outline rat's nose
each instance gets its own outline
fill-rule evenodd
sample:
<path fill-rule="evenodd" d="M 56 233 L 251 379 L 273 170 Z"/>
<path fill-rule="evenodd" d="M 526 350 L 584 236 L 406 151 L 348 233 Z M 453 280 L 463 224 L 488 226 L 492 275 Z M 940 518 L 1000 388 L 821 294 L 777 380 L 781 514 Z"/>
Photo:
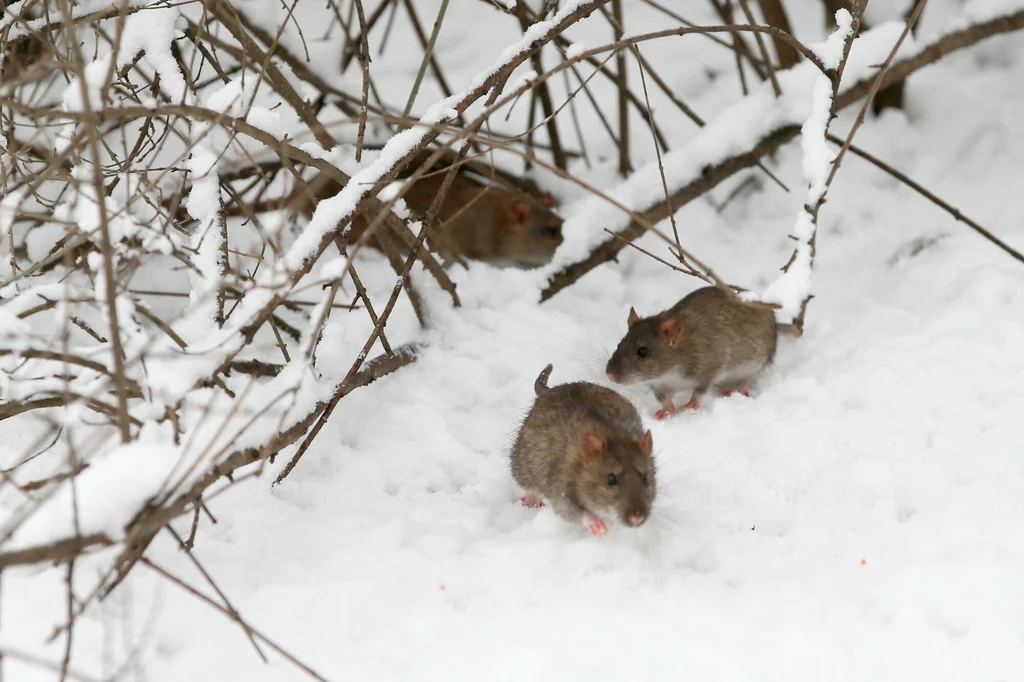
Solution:
<path fill-rule="evenodd" d="M 620 374 L 610 369 L 605 372 L 610 380 L 614 381 L 618 381 L 620 377 Z"/>
<path fill-rule="evenodd" d="M 628 514 L 626 520 L 629 526 L 636 527 L 643 525 L 647 518 L 647 513 L 642 511 L 635 511 Z"/>

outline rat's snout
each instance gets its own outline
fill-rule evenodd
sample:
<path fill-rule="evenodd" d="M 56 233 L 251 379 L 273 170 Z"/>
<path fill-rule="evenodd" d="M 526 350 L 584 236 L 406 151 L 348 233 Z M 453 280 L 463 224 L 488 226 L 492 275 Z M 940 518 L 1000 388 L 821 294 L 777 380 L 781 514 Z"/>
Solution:
<path fill-rule="evenodd" d="M 644 524 L 649 515 L 648 511 L 643 509 L 636 509 L 627 513 L 625 519 L 626 523 L 631 527 L 638 527 Z"/>
<path fill-rule="evenodd" d="M 622 381 L 622 373 L 618 367 L 614 356 L 608 360 L 606 367 L 606 374 L 611 381 L 618 383 Z"/>

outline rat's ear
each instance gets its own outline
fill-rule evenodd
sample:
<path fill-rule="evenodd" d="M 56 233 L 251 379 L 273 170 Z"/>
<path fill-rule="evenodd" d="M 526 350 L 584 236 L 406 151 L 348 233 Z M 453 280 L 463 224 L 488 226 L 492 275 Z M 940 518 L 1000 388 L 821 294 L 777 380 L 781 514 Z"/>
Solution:
<path fill-rule="evenodd" d="M 511 228 L 515 231 L 519 231 L 524 228 L 527 222 L 531 219 L 533 211 L 531 206 L 525 201 L 518 199 L 513 201 L 512 208 L 513 221 Z"/>
<path fill-rule="evenodd" d="M 682 326 L 678 318 L 674 317 L 669 317 L 660 323 L 659 327 L 659 331 L 665 343 L 673 347 L 678 342 L 680 334 L 682 330 Z"/>
<path fill-rule="evenodd" d="M 630 328 L 635 324 L 641 319 L 632 306 L 628 316 L 627 323 Z"/>
<path fill-rule="evenodd" d="M 600 436 L 592 432 L 586 432 L 582 438 L 582 450 L 585 460 L 592 461 L 602 454 L 604 447 L 604 441 Z"/>
<path fill-rule="evenodd" d="M 554 197 L 550 192 L 546 192 L 543 196 L 542 203 L 549 208 L 553 208 L 557 205 Z"/>
<path fill-rule="evenodd" d="M 652 455 L 653 445 L 653 439 L 651 430 L 649 428 L 638 442 L 639 445 L 642 451 L 648 456 Z"/>

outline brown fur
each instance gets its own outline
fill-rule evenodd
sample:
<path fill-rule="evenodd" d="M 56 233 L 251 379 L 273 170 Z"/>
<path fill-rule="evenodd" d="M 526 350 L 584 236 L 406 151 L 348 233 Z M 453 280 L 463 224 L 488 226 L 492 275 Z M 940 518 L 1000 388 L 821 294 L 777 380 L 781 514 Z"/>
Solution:
<path fill-rule="evenodd" d="M 514 194 L 496 185 L 486 186 L 459 173 L 455 178 L 442 204 L 439 216 L 440 223 L 433 232 L 435 248 L 444 255 L 455 255 L 496 264 L 523 267 L 537 267 L 550 262 L 555 250 L 563 241 L 561 230 L 562 220 L 537 199 L 526 194 Z M 403 197 L 413 217 L 422 218 L 434 200 L 444 179 L 443 173 L 421 179 L 408 188 Z M 352 239 L 358 238 L 366 224 L 362 219 L 353 223 Z"/>
<path fill-rule="evenodd" d="M 655 467 L 652 455 L 653 444 L 650 431 L 644 429 L 639 415 L 631 403 L 614 391 L 588 382 L 577 382 L 548 388 L 546 382 L 552 368 L 549 364 L 535 382 L 536 400 L 520 430 L 511 453 L 511 469 L 514 478 L 527 493 L 545 498 L 559 515 L 572 522 L 579 523 L 586 513 L 599 517 L 601 513 L 613 513 L 628 525 L 640 525 L 648 518 L 656 493 Z M 616 485 L 609 485 L 609 474 L 616 476 Z"/>
<path fill-rule="evenodd" d="M 631 309 L 628 321 L 629 329 L 608 361 L 606 370 L 611 379 L 621 384 L 650 383 L 656 395 L 671 413 L 673 392 L 690 386 L 693 391 L 690 406 L 696 405 L 703 393 L 714 386 L 729 388 L 738 386 L 742 389 L 773 361 L 776 349 L 777 329 L 772 309 L 743 302 L 718 287 L 704 287 L 691 293 L 671 308 L 649 318 L 641 318 Z M 646 349 L 646 357 L 640 356 L 641 348 Z"/>
<path fill-rule="evenodd" d="M 538 267 L 550 262 L 556 249 L 562 242 L 562 220 L 548 206 L 553 203 L 548 196 L 543 200 L 523 191 L 507 189 L 499 185 L 485 185 L 466 173 L 457 173 L 441 206 L 439 216 L 440 223 L 432 231 L 429 242 L 432 248 L 446 258 L 459 257 L 489 262 L 496 265 L 526 268 Z M 294 211 L 310 217 L 319 201 L 335 195 L 340 189 L 338 185 L 324 176 L 317 176 L 287 199 L 268 202 L 267 208 L 291 207 Z M 403 197 L 412 217 L 419 220 L 424 216 L 437 195 L 446 174 L 439 173 L 420 179 L 407 188 Z M 368 222 L 365 215 L 357 215 L 352 222 L 349 238 L 350 243 L 358 239 L 367 228 Z M 371 238 L 367 244 L 379 249 L 375 238 Z M 241 215 L 240 211 L 229 210 L 227 215 Z"/>

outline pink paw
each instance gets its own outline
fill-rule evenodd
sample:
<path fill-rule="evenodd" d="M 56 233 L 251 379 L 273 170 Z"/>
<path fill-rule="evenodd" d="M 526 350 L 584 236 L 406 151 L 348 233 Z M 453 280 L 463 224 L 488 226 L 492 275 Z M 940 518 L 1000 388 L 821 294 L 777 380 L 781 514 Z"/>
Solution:
<path fill-rule="evenodd" d="M 697 401 L 691 399 L 690 401 L 678 409 L 679 411 L 688 410 L 693 410 L 695 411 L 699 409 L 700 405 Z"/>
<path fill-rule="evenodd" d="M 723 397 L 728 397 L 732 395 L 733 391 L 734 390 L 728 389 L 724 389 L 720 391 L 720 395 Z"/>
<path fill-rule="evenodd" d="M 656 419 L 661 420 L 667 419 L 675 415 L 677 411 L 673 410 L 661 409 L 663 410 L 658 410 L 655 414 Z"/>
<path fill-rule="evenodd" d="M 751 392 L 747 389 L 740 389 L 738 392 L 746 397 L 751 397 Z"/>
<path fill-rule="evenodd" d="M 529 508 L 540 508 L 546 506 L 542 498 L 536 495 L 526 495 L 520 498 L 520 503 Z"/>
<path fill-rule="evenodd" d="M 606 524 L 598 517 L 586 511 L 583 515 L 583 521 L 593 536 L 602 537 L 606 535 L 608 531 Z"/>

